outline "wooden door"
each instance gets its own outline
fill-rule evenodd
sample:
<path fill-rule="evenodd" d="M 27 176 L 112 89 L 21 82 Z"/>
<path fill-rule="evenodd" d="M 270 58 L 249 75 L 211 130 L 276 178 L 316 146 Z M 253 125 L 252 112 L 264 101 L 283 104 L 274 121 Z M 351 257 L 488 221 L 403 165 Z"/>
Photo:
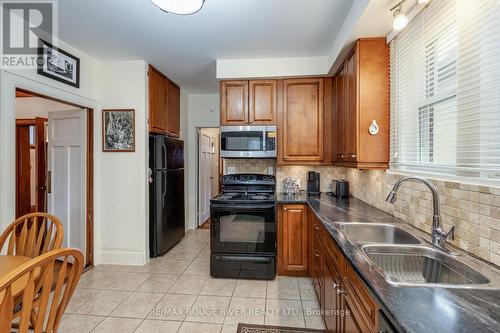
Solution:
<path fill-rule="evenodd" d="M 284 205 L 280 207 L 278 231 L 278 275 L 306 276 L 308 272 L 308 259 L 307 222 L 307 206 L 303 205 Z"/>
<path fill-rule="evenodd" d="M 284 80 L 283 85 L 283 123 L 281 127 L 283 134 L 282 147 L 283 145 L 283 161 L 323 161 L 323 155 L 324 151 L 323 142 L 323 78 L 312 78 L 310 79 L 296 79 Z"/>
<path fill-rule="evenodd" d="M 167 79 L 167 84 L 168 88 L 167 97 L 168 102 L 167 107 L 168 120 L 167 125 L 167 130 L 168 134 L 175 137 L 179 137 L 180 133 L 180 88 L 174 83 Z"/>
<path fill-rule="evenodd" d="M 357 84 L 357 56 L 358 52 L 355 50 L 349 58 L 347 62 L 347 84 L 346 88 L 347 90 L 348 108 L 346 114 L 346 139 L 347 141 L 346 148 L 347 161 L 357 161 L 357 150 L 358 122 L 357 115 L 358 111 Z"/>
<path fill-rule="evenodd" d="M 31 195 L 31 159 L 30 130 L 31 125 L 17 124 L 16 127 L 16 218 L 32 212 Z"/>
<path fill-rule="evenodd" d="M 160 72 L 150 65 L 148 73 L 149 91 L 149 121 L 150 131 L 159 133 L 163 133 L 167 131 L 167 125 L 168 121 L 167 114 L 167 105 L 168 81 Z"/>
<path fill-rule="evenodd" d="M 340 286 L 341 277 L 336 268 L 333 262 L 330 258 L 328 254 L 325 255 L 324 276 L 324 304 L 325 314 L 324 318 L 326 327 L 328 330 L 328 332 L 340 332 L 341 324 L 339 320 L 340 316 L 336 315 L 336 311 L 342 310 L 341 309 L 340 297 L 337 293 L 337 291 Z"/>
<path fill-rule="evenodd" d="M 36 135 L 35 143 L 36 149 L 36 158 L 35 156 L 36 164 L 36 179 L 35 177 L 36 185 L 36 210 L 39 212 L 47 212 L 47 178 L 46 180 L 47 172 L 47 140 L 46 142 L 47 134 L 47 119 L 38 117 L 35 119 Z"/>
<path fill-rule="evenodd" d="M 246 125 L 249 123 L 248 110 L 248 81 L 221 81 L 221 104 L 220 108 L 221 114 L 221 125 Z"/>
<path fill-rule="evenodd" d="M 276 101 L 277 89 L 276 80 L 256 80 L 254 81 L 249 81 L 249 124 L 254 125 L 276 125 Z"/>

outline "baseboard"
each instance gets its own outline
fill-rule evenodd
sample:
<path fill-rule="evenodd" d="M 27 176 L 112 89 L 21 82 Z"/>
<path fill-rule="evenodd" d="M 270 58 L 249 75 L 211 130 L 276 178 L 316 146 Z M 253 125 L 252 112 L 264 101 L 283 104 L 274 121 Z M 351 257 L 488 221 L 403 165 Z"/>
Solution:
<path fill-rule="evenodd" d="M 107 264 L 128 265 L 132 265 L 141 266 L 146 264 L 145 259 L 145 253 L 143 252 L 118 251 L 101 250 L 98 257 L 100 261 L 95 263 L 96 265 L 101 264 Z"/>

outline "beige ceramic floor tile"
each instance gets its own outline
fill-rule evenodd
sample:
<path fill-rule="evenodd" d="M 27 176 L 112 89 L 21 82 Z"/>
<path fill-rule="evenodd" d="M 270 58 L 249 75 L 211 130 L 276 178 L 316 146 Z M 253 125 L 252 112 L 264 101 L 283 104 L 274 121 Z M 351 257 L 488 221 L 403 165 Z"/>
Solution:
<path fill-rule="evenodd" d="M 306 326 L 307 328 L 318 329 L 325 329 L 324 321 L 320 313 L 320 307 L 319 303 L 315 300 L 316 301 L 302 301 L 303 310 Z"/>
<path fill-rule="evenodd" d="M 70 314 L 64 316 L 59 326 L 58 333 L 86 333 L 90 332 L 101 322 L 106 318 L 104 317 L 93 316 L 87 315 L 80 315 Z"/>
<path fill-rule="evenodd" d="M 265 325 L 287 326 L 292 327 L 305 327 L 305 322 L 302 308 L 301 301 L 297 300 L 269 299 L 267 299 L 266 304 L 266 308 Z"/>
<path fill-rule="evenodd" d="M 200 276 L 182 275 L 174 284 L 169 291 L 169 293 L 185 294 L 189 294 L 198 295 L 201 291 L 205 284 L 209 278 Z"/>
<path fill-rule="evenodd" d="M 232 296 L 236 285 L 237 281 L 236 279 L 230 279 L 210 278 L 206 283 L 199 295 L 227 296 Z"/>
<path fill-rule="evenodd" d="M 165 293 L 172 287 L 175 282 L 179 277 L 178 275 L 157 274 L 153 274 L 140 286 L 135 291 L 142 292 L 154 292 Z"/>
<path fill-rule="evenodd" d="M 79 307 L 92 299 L 102 292 L 102 290 L 86 289 L 76 289 L 65 311 L 67 313 L 71 313 L 73 312 Z"/>
<path fill-rule="evenodd" d="M 223 324 L 228 324 L 237 325 L 238 323 L 259 324 L 264 324 L 264 319 L 266 304 L 266 300 L 263 298 L 260 299 L 256 298 L 239 298 L 233 297 L 230 304 L 226 318 Z"/>
<path fill-rule="evenodd" d="M 155 306 L 162 298 L 165 294 L 157 293 L 145 293 L 135 292 L 118 306 L 110 315 L 116 317 L 139 318 L 145 319 L 151 311 Z"/>
<path fill-rule="evenodd" d="M 221 333 L 237 333 L 237 329 L 238 325 L 234 325 L 224 324 L 222 328 Z"/>
<path fill-rule="evenodd" d="M 154 263 L 154 268 L 153 266 L 152 272 L 156 273 L 171 274 L 182 274 L 192 262 L 191 260 L 177 260 L 171 259 L 173 260 L 160 260 Z"/>
<path fill-rule="evenodd" d="M 125 291 L 111 291 L 105 290 L 75 310 L 73 313 L 78 314 L 98 315 L 103 316 L 107 316 L 121 303 L 129 296 L 130 296 L 131 292 Z"/>
<path fill-rule="evenodd" d="M 211 255 L 209 248 L 208 250 L 204 249 L 203 249 L 198 255 L 195 259 L 197 261 L 210 261 L 210 253 Z"/>
<path fill-rule="evenodd" d="M 94 268 L 94 270 L 99 271 L 115 271 L 128 272 L 134 266 L 126 265 L 114 265 L 106 264 L 102 264 L 100 265 L 96 265 Z"/>
<path fill-rule="evenodd" d="M 154 308 L 148 316 L 148 319 L 159 320 L 165 320 L 182 321 L 184 320 L 196 299 L 196 295 L 168 294 L 166 294 Z"/>
<path fill-rule="evenodd" d="M 298 281 L 299 282 L 299 286 L 300 296 L 302 300 L 312 301 L 317 299 L 317 296 L 311 279 L 309 278 L 299 278 Z"/>
<path fill-rule="evenodd" d="M 141 323 L 142 319 L 122 318 L 118 318 L 108 317 L 98 325 L 91 333 L 133 333 L 136 329 Z"/>
<path fill-rule="evenodd" d="M 268 281 L 267 290 L 267 298 L 285 299 L 289 299 L 300 300 L 300 296 L 297 278 L 293 277 L 277 277 L 272 281 Z"/>
<path fill-rule="evenodd" d="M 186 317 L 185 321 L 196 322 L 214 323 L 221 324 L 224 322 L 225 315 L 231 299 L 230 297 L 214 296 L 207 296 L 199 295 L 192 307 L 191 314 Z"/>
<path fill-rule="evenodd" d="M 235 288 L 233 296 L 236 297 L 266 298 L 267 281 L 254 280 L 238 280 Z"/>
<path fill-rule="evenodd" d="M 105 289 L 109 287 L 117 278 L 117 273 L 112 271 L 96 271 L 92 270 L 82 275 L 77 288 L 84 289 Z"/>
<path fill-rule="evenodd" d="M 207 333 L 220 333 L 222 326 L 223 325 L 217 324 L 199 323 L 183 322 L 178 332 L 179 333 L 202 333 L 200 332 Z"/>
<path fill-rule="evenodd" d="M 134 291 L 148 279 L 152 275 L 145 273 L 134 273 L 129 272 L 125 273 L 118 273 L 118 278 L 106 288 L 109 290 L 115 290 Z"/>
<path fill-rule="evenodd" d="M 188 267 L 184 272 L 184 274 L 191 275 L 208 276 L 206 277 L 210 276 L 210 262 L 208 261 L 198 261 L 194 260 Z"/>
<path fill-rule="evenodd" d="M 170 321 L 152 320 L 144 320 L 134 333 L 176 333 L 181 326 L 182 322 L 178 321 Z"/>

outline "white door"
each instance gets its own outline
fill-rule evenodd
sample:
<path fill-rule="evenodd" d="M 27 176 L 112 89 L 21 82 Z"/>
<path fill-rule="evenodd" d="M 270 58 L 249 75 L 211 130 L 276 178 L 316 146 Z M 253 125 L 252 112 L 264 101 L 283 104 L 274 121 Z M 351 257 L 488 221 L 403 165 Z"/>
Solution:
<path fill-rule="evenodd" d="M 198 196 L 199 208 L 199 215 L 198 226 L 202 225 L 210 216 L 210 209 L 211 187 L 211 165 L 210 161 L 211 157 L 210 141 L 209 137 L 200 133 L 199 138 L 199 192 Z"/>
<path fill-rule="evenodd" d="M 63 247 L 73 247 L 79 249 L 85 256 L 86 224 L 86 204 L 85 200 L 86 186 L 86 110 L 78 110 L 52 112 L 48 113 L 48 162 L 47 169 L 49 173 L 48 212 L 56 216 L 61 220 L 64 230 L 64 236 Z"/>

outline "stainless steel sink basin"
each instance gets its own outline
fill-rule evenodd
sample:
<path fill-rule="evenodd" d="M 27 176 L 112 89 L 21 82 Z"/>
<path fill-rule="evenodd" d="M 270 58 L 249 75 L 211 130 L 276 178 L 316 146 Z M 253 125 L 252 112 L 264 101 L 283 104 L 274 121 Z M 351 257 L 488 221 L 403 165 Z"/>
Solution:
<path fill-rule="evenodd" d="M 479 272 L 453 257 L 439 250 L 423 246 L 363 245 L 362 250 L 367 258 L 384 272 L 386 280 L 392 284 L 413 286 L 424 285 L 435 285 L 449 287 L 463 287 L 489 284 L 491 281 Z"/>
<path fill-rule="evenodd" d="M 390 224 L 372 223 L 339 223 L 341 228 L 347 236 L 347 237 L 356 242 L 361 243 L 375 243 L 398 244 L 420 244 L 421 242 L 415 237 L 402 229 Z"/>

